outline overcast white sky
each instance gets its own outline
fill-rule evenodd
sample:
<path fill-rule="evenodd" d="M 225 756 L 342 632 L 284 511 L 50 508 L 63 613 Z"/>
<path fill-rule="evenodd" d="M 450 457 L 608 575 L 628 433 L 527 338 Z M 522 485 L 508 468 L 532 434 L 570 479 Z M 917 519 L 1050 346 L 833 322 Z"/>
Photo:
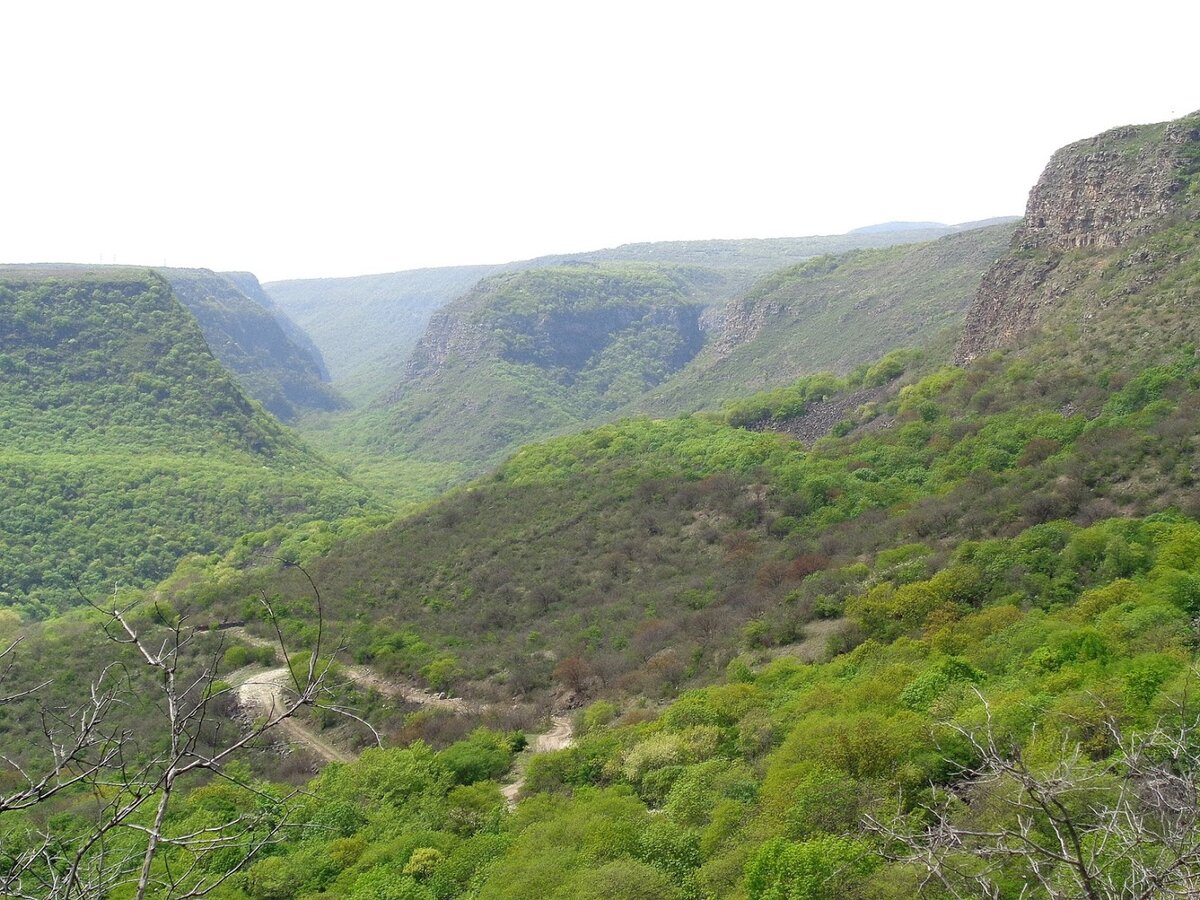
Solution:
<path fill-rule="evenodd" d="M 1151 0 L 1120 4 L 1099 2 L 807 3 L 506 2 L 334 3 L 44 2 L 0 6 L 0 83 L 5 127 L 0 135 L 0 260 L 140 263 L 252 270 L 264 280 L 498 261 L 648 240 L 826 234 L 890 219 L 961 221 L 1022 211 L 1028 190 L 1054 148 L 1111 126 L 1171 118 L 1200 108 L 1200 76 L 1195 53 L 1200 4 Z"/>

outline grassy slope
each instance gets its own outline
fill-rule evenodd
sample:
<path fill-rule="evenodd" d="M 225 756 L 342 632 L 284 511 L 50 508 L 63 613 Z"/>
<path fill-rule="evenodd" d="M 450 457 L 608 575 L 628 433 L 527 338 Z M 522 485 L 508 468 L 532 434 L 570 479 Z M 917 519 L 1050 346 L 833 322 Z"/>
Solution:
<path fill-rule="evenodd" d="M 689 693 L 664 710 L 631 709 L 621 718 L 612 705 L 597 703 L 576 718 L 583 735 L 573 749 L 534 758 L 527 771 L 526 800 L 508 814 L 493 780 L 512 757 L 507 735 L 480 733 L 435 755 L 424 744 L 367 753 L 355 765 L 330 767 L 310 784 L 285 843 L 226 886 L 225 900 L 278 896 L 363 898 L 388 894 L 418 898 L 641 897 L 770 899 L 780 897 L 894 898 L 951 896 L 925 886 L 918 868 L 885 861 L 882 842 L 861 827 L 866 814 L 885 820 L 914 811 L 898 828 L 922 829 L 921 804 L 933 802 L 930 785 L 948 786 L 980 760 L 952 727 L 978 729 L 988 715 L 1004 746 L 1018 747 L 1035 773 L 1050 774 L 1065 744 L 1084 751 L 1076 772 L 1092 772 L 1118 755 L 1106 723 L 1128 730 L 1181 722 L 1176 704 L 1194 691 L 1194 642 L 1190 630 L 1200 526 L 1164 516 L 1140 521 L 1117 520 L 1082 529 L 1058 523 L 1030 529 L 1015 539 L 964 545 L 935 577 L 920 553 L 878 555 L 858 573 L 870 587 L 846 605 L 872 639 L 824 664 L 808 665 L 787 654 L 755 671 L 753 655 L 734 660 L 725 683 Z M 958 790 L 950 814 L 960 824 L 980 832 L 1013 824 L 1002 783 Z M 250 811 L 260 798 L 208 788 L 197 793 L 171 825 L 185 834 L 216 800 Z M 1031 875 L 1020 853 L 1003 856 L 990 872 L 1006 897 L 1026 896 Z M 1117 795 L 1119 766 L 1086 793 L 1088 806 L 1111 802 Z M 948 851 L 972 897 L 970 874 L 980 869 L 968 845 Z M 1100 865 L 1120 878 L 1120 856 L 1099 854 Z M 1091 825 L 1086 806 L 1076 822 Z M 976 689 L 989 699 L 986 714 Z"/>
<path fill-rule="evenodd" d="M 366 493 L 343 479 L 251 401 L 212 356 L 198 326 L 160 277 L 146 271 L 74 270 L 55 273 L 8 268 L 0 276 L 0 452 L 4 460 L 0 581 L 5 603 L 44 611 L 73 601 L 72 579 L 80 578 L 89 590 L 107 590 L 117 583 L 146 583 L 161 579 L 184 553 L 225 547 L 234 535 L 281 519 L 348 515 L 369 505 Z"/>

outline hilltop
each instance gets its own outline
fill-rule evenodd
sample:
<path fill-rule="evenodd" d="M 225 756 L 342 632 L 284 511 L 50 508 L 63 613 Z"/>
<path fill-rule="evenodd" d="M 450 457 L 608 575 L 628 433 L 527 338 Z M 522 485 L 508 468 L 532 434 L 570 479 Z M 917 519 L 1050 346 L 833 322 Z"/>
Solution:
<path fill-rule="evenodd" d="M 372 439 L 384 446 L 426 458 L 464 463 L 476 469 L 528 439 L 581 423 L 633 400 L 686 364 L 704 343 L 699 321 L 708 297 L 724 285 L 720 276 L 708 270 L 641 264 L 579 264 L 494 275 L 436 314 L 414 351 L 400 382 L 375 405 L 380 424 Z"/>
<path fill-rule="evenodd" d="M 1123 316 L 1131 300 L 1146 291 L 1156 294 L 1160 279 L 1177 280 L 1179 266 L 1188 266 L 1200 189 L 1200 112 L 1170 123 L 1116 128 L 1057 151 L 1030 195 L 1024 220 L 1012 238 L 1011 252 L 988 271 L 971 310 L 955 356 L 965 363 L 992 349 L 1012 345 L 1013 341 L 1070 303 L 1086 307 L 1076 310 L 1085 320 L 1104 319 L 1106 307 Z M 1135 243 L 1139 252 L 1119 254 L 1112 252 Z"/>

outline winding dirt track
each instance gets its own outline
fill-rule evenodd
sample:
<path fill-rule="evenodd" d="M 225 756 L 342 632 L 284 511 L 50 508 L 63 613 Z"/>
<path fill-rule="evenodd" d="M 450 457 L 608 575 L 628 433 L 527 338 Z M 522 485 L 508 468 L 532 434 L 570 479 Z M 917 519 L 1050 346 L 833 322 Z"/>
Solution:
<path fill-rule="evenodd" d="M 246 667 L 226 676 L 235 685 L 234 693 L 240 707 L 256 715 L 268 716 L 286 706 L 294 693 L 291 675 L 285 666 L 257 672 L 253 667 Z M 483 711 L 483 707 L 460 698 L 443 696 L 416 686 L 386 679 L 364 666 L 344 666 L 341 671 L 356 684 L 411 703 L 450 710 L 459 713 Z M 564 749 L 573 743 L 572 721 L 566 716 L 554 716 L 549 731 L 532 737 L 528 750 L 515 765 L 517 780 L 501 789 L 510 805 L 514 805 L 525 780 L 524 771 L 529 755 Z M 286 719 L 277 726 L 280 733 L 293 743 L 303 746 L 326 761 L 349 762 L 355 760 L 356 755 L 336 747 L 298 719 Z M 227 629 L 227 633 L 252 646 L 278 648 L 274 642 L 250 634 L 240 627 Z"/>
<path fill-rule="evenodd" d="M 566 749 L 573 744 L 573 727 L 570 719 L 565 716 L 553 716 L 551 729 L 543 734 L 536 735 L 529 745 L 529 749 L 514 766 L 514 771 L 517 776 L 513 782 L 502 787 L 501 791 L 510 808 L 516 805 L 520 793 L 525 783 L 525 771 L 530 755 Z"/>
<path fill-rule="evenodd" d="M 294 693 L 291 676 L 287 667 L 279 667 L 255 674 L 235 687 L 234 693 L 238 703 L 242 708 L 267 717 L 286 707 Z M 298 720 L 289 718 L 282 721 L 276 727 L 294 743 L 302 745 L 327 761 L 349 762 L 355 759 L 355 755 L 334 746 Z"/>

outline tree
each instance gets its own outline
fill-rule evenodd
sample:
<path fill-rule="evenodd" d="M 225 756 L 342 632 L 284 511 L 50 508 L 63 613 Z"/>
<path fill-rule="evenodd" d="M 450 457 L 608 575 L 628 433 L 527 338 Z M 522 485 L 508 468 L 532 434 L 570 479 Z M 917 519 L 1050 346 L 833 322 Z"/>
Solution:
<path fill-rule="evenodd" d="M 951 788 L 934 788 L 932 801 L 916 812 L 887 819 L 868 817 L 867 825 L 885 840 L 890 858 L 912 864 L 927 873 L 922 887 L 937 883 L 953 898 L 1023 896 L 1035 885 L 1046 897 L 1097 900 L 1143 900 L 1172 896 L 1200 896 L 1200 715 L 1183 702 L 1153 727 L 1142 731 L 1125 728 L 1111 715 L 1105 723 L 1113 752 L 1100 762 L 1090 758 L 1078 744 L 1065 740 L 1049 762 L 1035 765 L 1016 748 L 1002 747 L 985 701 L 986 723 L 977 730 L 951 726 L 973 751 L 975 762 Z"/>
<path fill-rule="evenodd" d="M 352 711 L 333 704 L 324 647 L 321 596 L 308 573 L 301 568 L 313 589 L 317 635 L 299 666 L 289 661 L 290 685 L 250 727 L 229 734 L 219 709 L 232 703 L 232 688 L 219 680 L 225 648 L 223 639 L 196 660 L 193 649 L 204 629 L 156 602 L 142 607 L 97 604 L 83 597 L 100 615 L 108 639 L 131 649 L 136 669 L 114 661 L 90 684 L 87 698 L 69 707 L 41 698 L 53 679 L 7 693 L 0 688 L 0 705 L 37 701 L 45 755 L 31 762 L 0 754 L 16 786 L 0 794 L 0 896 L 39 899 L 100 898 L 121 887 L 136 897 L 194 898 L 208 893 L 244 867 L 265 846 L 279 839 L 287 825 L 290 795 L 254 786 L 237 756 L 306 708 L 324 708 L 361 721 Z M 207 778 L 238 786 L 256 801 L 201 823 L 171 823 L 168 816 L 179 793 Z M 11 817 L 58 797 L 88 797 L 92 810 L 84 830 L 65 841 L 52 825 L 11 827 Z M 161 740 L 150 742 L 117 715 L 123 708 L 150 701 L 158 710 Z M 20 638 L 0 652 L 0 686 L 12 672 Z M 269 600 L 263 596 L 264 617 L 274 626 L 283 658 L 291 660 Z M 204 863 L 219 856 L 222 864 L 209 868 Z"/>

